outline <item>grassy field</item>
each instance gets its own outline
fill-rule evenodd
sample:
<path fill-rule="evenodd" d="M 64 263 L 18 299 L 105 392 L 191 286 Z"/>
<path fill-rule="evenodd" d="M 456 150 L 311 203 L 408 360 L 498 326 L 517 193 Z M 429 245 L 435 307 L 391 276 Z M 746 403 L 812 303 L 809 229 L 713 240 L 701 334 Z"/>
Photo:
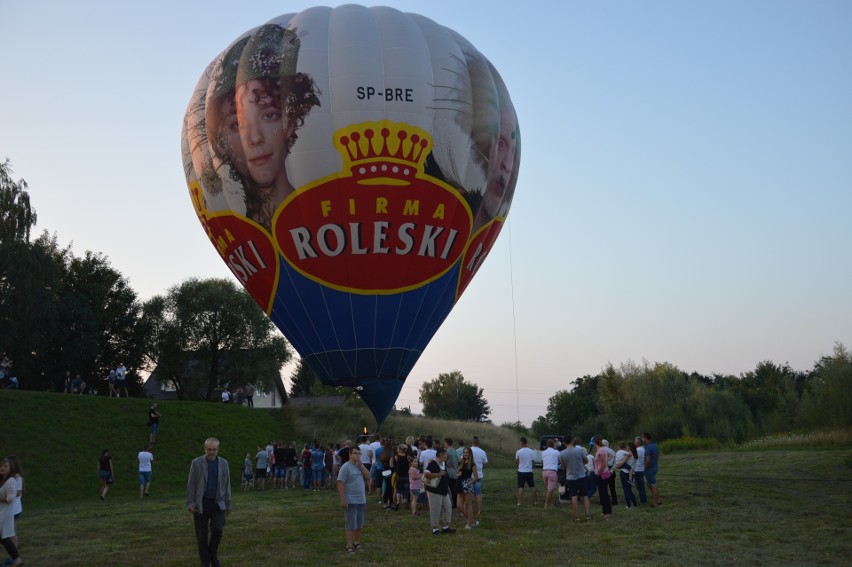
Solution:
<path fill-rule="evenodd" d="M 494 449 L 496 465 L 486 470 L 483 524 L 475 530 L 437 537 L 430 535 L 427 517 L 384 511 L 374 498 L 369 501 L 365 534 L 366 551 L 351 558 L 343 553 L 342 517 L 335 492 L 272 491 L 253 493 L 234 492 L 234 510 L 229 519 L 220 553 L 225 566 L 341 565 L 434 564 L 452 561 L 467 565 L 829 565 L 848 565 L 852 544 L 852 446 L 828 445 L 810 449 L 684 453 L 662 456 L 659 479 L 665 505 L 628 510 L 617 506 L 612 521 L 602 521 L 596 497 L 593 502 L 594 521 L 578 524 L 571 523 L 569 505 L 546 511 L 528 504 L 517 509 L 514 499 L 514 472 L 506 450 Z M 183 492 L 189 458 L 201 454 L 201 441 L 211 433 L 222 438 L 224 456 L 232 461 L 232 477 L 237 479 L 241 453 L 229 447 L 256 444 L 255 438 L 309 437 L 340 419 L 347 432 L 360 417 L 292 412 L 257 412 L 212 404 L 163 404 L 162 444 L 157 445 L 151 498 L 139 501 L 133 472 L 134 456 L 145 439 L 145 401 L 96 399 L 20 392 L 0 397 L 0 413 L 9 425 L 0 434 L 0 452 L 19 452 L 27 465 L 25 511 L 18 525 L 21 553 L 28 566 L 137 565 L 189 566 L 197 564 L 191 517 L 183 508 Z M 105 442 L 126 463 L 106 503 L 98 500 L 94 475 L 96 454 Z M 428 424 L 414 420 L 408 429 L 429 426 L 462 427 L 445 422 Z M 303 432 L 303 422 L 314 422 L 314 431 Z M 476 432 L 486 441 L 488 429 Z M 391 426 L 405 428 L 404 420 Z"/>

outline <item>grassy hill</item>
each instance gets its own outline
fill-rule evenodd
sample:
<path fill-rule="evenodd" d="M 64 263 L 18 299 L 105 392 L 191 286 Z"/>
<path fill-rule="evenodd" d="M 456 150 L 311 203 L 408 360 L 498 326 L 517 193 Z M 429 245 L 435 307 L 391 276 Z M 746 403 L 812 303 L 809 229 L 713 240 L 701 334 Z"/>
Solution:
<path fill-rule="evenodd" d="M 502 566 L 531 565 L 849 565 L 852 543 L 849 504 L 852 499 L 852 446 L 847 441 L 823 443 L 810 439 L 807 449 L 791 442 L 748 450 L 692 452 L 663 455 L 659 477 L 665 505 L 658 509 L 616 507 L 611 521 L 601 520 L 597 498 L 593 498 L 593 521 L 573 523 L 570 505 L 546 511 L 527 500 L 521 508 L 515 505 L 514 432 L 489 425 L 393 417 L 383 427 L 383 434 L 399 437 L 424 433 L 455 438 L 479 435 L 494 465 L 487 470 L 482 525 L 447 537 L 431 538 L 428 517 L 385 511 L 372 497 L 368 502 L 365 552 L 351 558 L 343 552 L 342 518 L 336 492 L 291 490 L 242 493 L 237 488 L 220 553 L 223 564 L 244 567 L 277 567 L 283 565 L 383 565 L 398 562 Z M 97 398 L 33 392 L 0 392 L 0 454 L 18 453 L 24 461 L 27 491 L 18 530 L 21 554 L 27 565 L 78 566 L 98 564 L 118 567 L 155 564 L 166 567 L 198 565 L 192 523 L 183 503 L 189 459 L 201 454 L 202 441 L 213 434 L 222 440 L 222 455 L 231 461 L 235 480 L 244 452 L 267 440 L 346 439 L 373 420 L 361 408 L 254 410 L 212 403 L 173 402 L 160 404 L 163 415 L 150 498 L 139 501 L 135 455 L 147 439 L 147 400 Z M 114 453 L 118 478 L 105 503 L 97 499 L 96 457 L 104 446 Z M 461 528 L 461 518 L 453 516 L 454 527 Z"/>
<path fill-rule="evenodd" d="M 0 392 L 0 415 L 4 421 L 0 433 L 0 455 L 17 454 L 22 458 L 26 483 L 25 506 L 34 507 L 83 499 L 97 493 L 97 459 L 102 449 L 109 449 L 113 457 L 116 480 L 110 492 L 111 497 L 131 497 L 138 494 L 136 455 L 148 440 L 147 413 L 151 400 L 130 398 L 111 398 L 22 391 Z M 374 425 L 373 417 L 363 408 L 314 408 L 252 409 L 216 403 L 167 401 L 158 403 L 161 417 L 160 433 L 153 450 L 155 457 L 151 494 L 178 495 L 184 492 L 190 459 L 202 454 L 203 440 L 212 436 L 221 439 L 221 455 L 231 463 L 233 482 L 238 482 L 245 452 L 255 454 L 258 443 L 264 445 L 272 440 L 305 442 L 316 439 L 323 443 L 354 439 L 357 432 Z M 414 417 L 390 417 L 382 428 L 382 433 L 401 439 L 408 435 L 430 434 L 445 437 L 469 439 L 478 434 L 495 465 L 510 463 L 518 442 L 514 432 L 488 424 L 445 421 Z"/>

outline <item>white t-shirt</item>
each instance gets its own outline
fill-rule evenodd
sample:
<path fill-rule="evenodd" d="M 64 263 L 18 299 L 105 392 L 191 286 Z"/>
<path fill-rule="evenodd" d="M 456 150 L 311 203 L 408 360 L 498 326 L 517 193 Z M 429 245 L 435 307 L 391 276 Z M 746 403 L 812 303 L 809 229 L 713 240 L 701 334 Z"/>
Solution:
<path fill-rule="evenodd" d="M 139 472 L 152 472 L 152 464 L 154 457 L 152 453 L 146 451 L 142 451 L 138 453 L 139 468 Z"/>
<path fill-rule="evenodd" d="M 371 446 L 365 443 L 358 446 L 361 452 L 361 463 L 367 468 L 369 468 L 372 462 Z"/>
<path fill-rule="evenodd" d="M 424 471 L 428 463 L 435 459 L 436 455 L 436 450 L 431 448 L 427 448 L 420 453 L 418 457 L 418 462 L 420 462 Z"/>
<path fill-rule="evenodd" d="M 517 451 L 515 456 L 518 466 L 518 472 L 533 472 L 533 463 L 534 451 L 528 447 L 522 447 Z"/>
<path fill-rule="evenodd" d="M 371 443 L 370 442 L 369 447 L 372 452 L 372 456 L 375 457 L 376 454 L 378 449 L 381 448 L 381 444 L 379 441 L 375 441 Z M 363 458 L 363 454 L 362 452 L 362 456 Z"/>
<path fill-rule="evenodd" d="M 23 490 L 23 476 L 18 476 L 14 478 L 15 482 L 16 480 L 17 492 L 20 493 L 16 498 L 13 505 L 12 510 L 13 515 L 16 515 L 22 513 L 22 508 L 21 495 Z"/>
<path fill-rule="evenodd" d="M 477 446 L 472 446 L 470 447 L 475 464 L 477 468 L 478 479 L 483 479 L 483 469 L 484 465 L 488 463 L 487 455 L 484 450 Z"/>
<path fill-rule="evenodd" d="M 542 457 L 542 466 L 543 470 L 550 470 L 554 471 L 558 470 L 560 454 L 557 450 L 551 447 L 549 447 L 543 451 L 541 455 Z"/>
<path fill-rule="evenodd" d="M 644 473 L 645 469 L 645 446 L 639 446 L 636 448 L 638 457 L 634 466 L 634 472 L 640 472 Z"/>

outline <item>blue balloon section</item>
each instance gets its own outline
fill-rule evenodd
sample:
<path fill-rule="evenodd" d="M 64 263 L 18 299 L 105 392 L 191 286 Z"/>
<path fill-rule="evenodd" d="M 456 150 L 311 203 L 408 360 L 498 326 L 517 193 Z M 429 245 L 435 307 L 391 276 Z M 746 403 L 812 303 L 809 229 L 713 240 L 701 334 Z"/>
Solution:
<path fill-rule="evenodd" d="M 460 261 L 441 277 L 417 289 L 389 295 L 364 295 L 335 290 L 303 276 L 282 260 L 278 286 L 270 317 L 301 355 L 303 360 L 326 385 L 356 388 L 380 425 L 392 409 L 406 378 L 427 345 L 453 307 L 459 275 Z"/>

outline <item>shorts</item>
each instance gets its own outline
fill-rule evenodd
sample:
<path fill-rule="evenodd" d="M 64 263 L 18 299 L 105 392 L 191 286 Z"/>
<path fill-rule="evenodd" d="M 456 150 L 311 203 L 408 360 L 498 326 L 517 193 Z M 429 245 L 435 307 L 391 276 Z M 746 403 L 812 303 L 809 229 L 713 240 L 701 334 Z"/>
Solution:
<path fill-rule="evenodd" d="M 151 435 L 155 435 L 154 436 L 158 434 L 159 424 L 157 423 L 152 423 L 154 424 L 150 424 L 150 431 Z"/>
<path fill-rule="evenodd" d="M 517 488 L 522 489 L 526 485 L 531 488 L 535 488 L 534 477 L 533 472 L 517 472 Z"/>
<path fill-rule="evenodd" d="M 99 470 L 98 475 L 99 479 L 104 480 L 111 478 L 112 474 L 107 470 Z"/>
<path fill-rule="evenodd" d="M 478 496 L 482 494 L 482 481 L 481 479 L 477 479 L 474 484 L 473 487 L 473 494 Z"/>
<path fill-rule="evenodd" d="M 139 484 L 142 485 L 149 483 L 150 483 L 151 479 L 152 473 L 151 471 L 139 471 Z"/>
<path fill-rule="evenodd" d="M 290 467 L 286 467 L 286 473 L 288 478 L 298 478 L 299 474 L 299 467 L 297 466 L 294 466 Z"/>
<path fill-rule="evenodd" d="M 253 477 L 251 473 L 244 473 L 243 477 L 246 482 L 250 482 L 253 478 Z"/>
<path fill-rule="evenodd" d="M 314 482 L 315 481 L 320 481 L 323 477 L 324 479 L 324 469 L 325 471 L 324 465 L 323 465 L 316 467 L 312 467 L 312 473 Z"/>
<path fill-rule="evenodd" d="M 588 496 L 588 487 L 587 482 L 585 477 L 578 479 L 566 479 L 566 488 L 570 497 L 580 496 L 584 497 Z"/>
<path fill-rule="evenodd" d="M 365 522 L 366 508 L 366 504 L 348 504 L 346 509 L 344 512 L 344 527 L 345 531 L 353 531 L 363 529 Z"/>
<path fill-rule="evenodd" d="M 557 471 L 553 470 L 543 470 L 542 475 L 546 490 L 551 491 L 557 487 L 558 481 Z"/>
<path fill-rule="evenodd" d="M 258 479 L 265 478 L 266 474 L 266 469 L 264 468 L 256 468 L 255 471 L 255 478 Z"/>
<path fill-rule="evenodd" d="M 286 468 L 283 466 L 275 465 L 274 468 L 274 478 L 278 479 L 282 479 L 285 478 L 286 474 Z"/>
<path fill-rule="evenodd" d="M 657 483 L 656 479 L 656 475 L 658 471 L 658 467 L 654 467 L 645 470 L 645 479 L 648 486 L 655 486 Z"/>
<path fill-rule="evenodd" d="M 382 482 L 382 469 L 376 466 L 370 467 L 371 478 L 375 486 Z"/>
<path fill-rule="evenodd" d="M 474 489 L 474 482 L 472 478 L 468 478 L 461 481 L 461 492 L 464 494 L 468 494 L 473 493 Z"/>

